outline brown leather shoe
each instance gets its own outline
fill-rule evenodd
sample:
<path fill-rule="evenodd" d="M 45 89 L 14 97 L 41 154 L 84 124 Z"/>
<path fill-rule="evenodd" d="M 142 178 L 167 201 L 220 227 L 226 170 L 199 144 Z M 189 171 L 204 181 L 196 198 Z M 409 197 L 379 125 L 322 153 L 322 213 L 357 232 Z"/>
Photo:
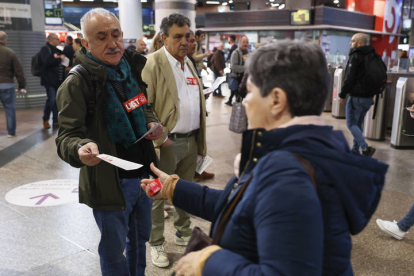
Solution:
<path fill-rule="evenodd" d="M 203 173 L 199 175 L 197 173 L 194 177 L 194 179 L 210 179 L 214 178 L 215 174 L 213 173 L 209 173 L 205 171 Z"/>
<path fill-rule="evenodd" d="M 53 123 L 53 128 L 58 128 L 59 127 L 59 123 L 57 122 L 55 123 Z"/>
<path fill-rule="evenodd" d="M 43 127 L 46 129 L 50 129 L 51 127 L 48 121 L 43 121 Z"/>

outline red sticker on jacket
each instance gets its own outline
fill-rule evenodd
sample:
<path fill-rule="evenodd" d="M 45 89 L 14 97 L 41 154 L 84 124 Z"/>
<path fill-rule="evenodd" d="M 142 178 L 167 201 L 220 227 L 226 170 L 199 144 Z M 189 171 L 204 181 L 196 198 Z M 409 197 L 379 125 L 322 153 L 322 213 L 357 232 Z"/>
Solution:
<path fill-rule="evenodd" d="M 188 78 L 187 76 L 187 85 L 196 85 L 200 84 L 198 83 L 198 79 L 196 78 Z"/>
<path fill-rule="evenodd" d="M 127 111 L 130 112 L 142 105 L 148 102 L 147 101 L 147 100 L 144 94 L 145 93 L 142 93 L 125 102 L 124 101 L 124 105 Z"/>

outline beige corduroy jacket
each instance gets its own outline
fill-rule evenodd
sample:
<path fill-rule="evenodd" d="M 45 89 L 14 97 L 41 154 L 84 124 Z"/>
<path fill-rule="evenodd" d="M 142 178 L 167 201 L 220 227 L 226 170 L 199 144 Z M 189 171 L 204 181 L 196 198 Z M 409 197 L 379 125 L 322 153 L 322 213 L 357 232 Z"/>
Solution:
<path fill-rule="evenodd" d="M 176 124 L 178 119 L 178 113 L 179 103 L 177 87 L 172 69 L 163 48 L 162 48 L 157 51 L 147 56 L 147 62 L 143 71 L 142 74 L 143 81 L 147 84 L 148 103 L 153 109 L 156 115 L 160 121 L 165 119 L 169 112 L 174 109 L 176 110 L 171 115 L 163 124 L 164 127 L 163 134 L 158 140 L 154 141 L 154 145 L 158 147 L 163 143 Z M 200 128 L 196 139 L 198 147 L 198 154 L 204 156 L 206 155 L 206 110 L 202 84 L 198 77 L 197 72 L 192 63 L 189 59 L 187 63 L 194 77 L 196 77 L 199 81 L 200 105 Z"/>

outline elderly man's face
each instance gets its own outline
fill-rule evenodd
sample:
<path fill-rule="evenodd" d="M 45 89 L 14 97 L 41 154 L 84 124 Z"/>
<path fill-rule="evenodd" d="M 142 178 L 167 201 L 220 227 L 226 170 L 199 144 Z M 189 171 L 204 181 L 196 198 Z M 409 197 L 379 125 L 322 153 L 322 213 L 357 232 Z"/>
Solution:
<path fill-rule="evenodd" d="M 189 44 L 188 55 L 190 56 L 194 55 L 194 54 L 196 51 L 197 43 L 194 35 L 192 34 L 191 33 L 189 40 Z"/>
<path fill-rule="evenodd" d="M 248 39 L 247 37 L 243 37 L 241 41 L 240 46 L 239 46 L 241 50 L 247 50 L 248 48 Z"/>
<path fill-rule="evenodd" d="M 183 59 L 188 54 L 188 50 L 190 34 L 190 30 L 188 24 L 181 27 L 175 24 L 169 29 L 169 36 L 162 34 L 162 38 L 165 46 L 169 53 L 173 56 L 179 61 Z"/>
<path fill-rule="evenodd" d="M 52 34 L 49 38 L 48 40 L 49 44 L 51 44 L 53 46 L 58 46 L 60 43 L 58 36 L 56 34 Z"/>
<path fill-rule="evenodd" d="M 123 38 L 123 34 L 119 23 L 114 17 L 104 17 L 97 15 L 93 16 L 85 27 L 86 38 L 81 40 L 83 45 L 95 58 L 108 65 L 117 65 L 120 61 L 124 53 Z"/>
<path fill-rule="evenodd" d="M 137 41 L 136 47 L 136 51 L 142 53 L 140 52 L 144 52 L 147 46 L 145 42 L 144 41 L 140 39 L 140 40 Z"/>

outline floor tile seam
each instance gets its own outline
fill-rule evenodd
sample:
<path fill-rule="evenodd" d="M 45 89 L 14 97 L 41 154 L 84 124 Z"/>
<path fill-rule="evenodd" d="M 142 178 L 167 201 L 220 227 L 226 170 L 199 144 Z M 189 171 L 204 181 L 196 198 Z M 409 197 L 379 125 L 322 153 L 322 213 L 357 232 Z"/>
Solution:
<path fill-rule="evenodd" d="M 22 154 L 18 157 L 16 159 L 23 156 L 30 159 L 41 163 L 45 165 L 49 166 L 54 169 L 61 170 L 62 170 L 62 168 L 48 163 L 44 161 L 40 160 L 30 156 L 25 153 Z"/>
<path fill-rule="evenodd" d="M 9 205 L 5 204 L 2 200 L 0 200 L 0 204 L 5 205 L 3 206 L 7 207 L 12 210 L 31 221 L 39 225 L 44 228 L 51 233 L 53 233 L 59 236 L 69 242 L 82 249 L 83 250 L 87 251 L 91 254 L 95 256 L 97 255 L 95 254 L 88 249 L 80 245 L 61 234 L 55 229 L 54 228 L 43 225 L 38 221 L 19 211 Z"/>

